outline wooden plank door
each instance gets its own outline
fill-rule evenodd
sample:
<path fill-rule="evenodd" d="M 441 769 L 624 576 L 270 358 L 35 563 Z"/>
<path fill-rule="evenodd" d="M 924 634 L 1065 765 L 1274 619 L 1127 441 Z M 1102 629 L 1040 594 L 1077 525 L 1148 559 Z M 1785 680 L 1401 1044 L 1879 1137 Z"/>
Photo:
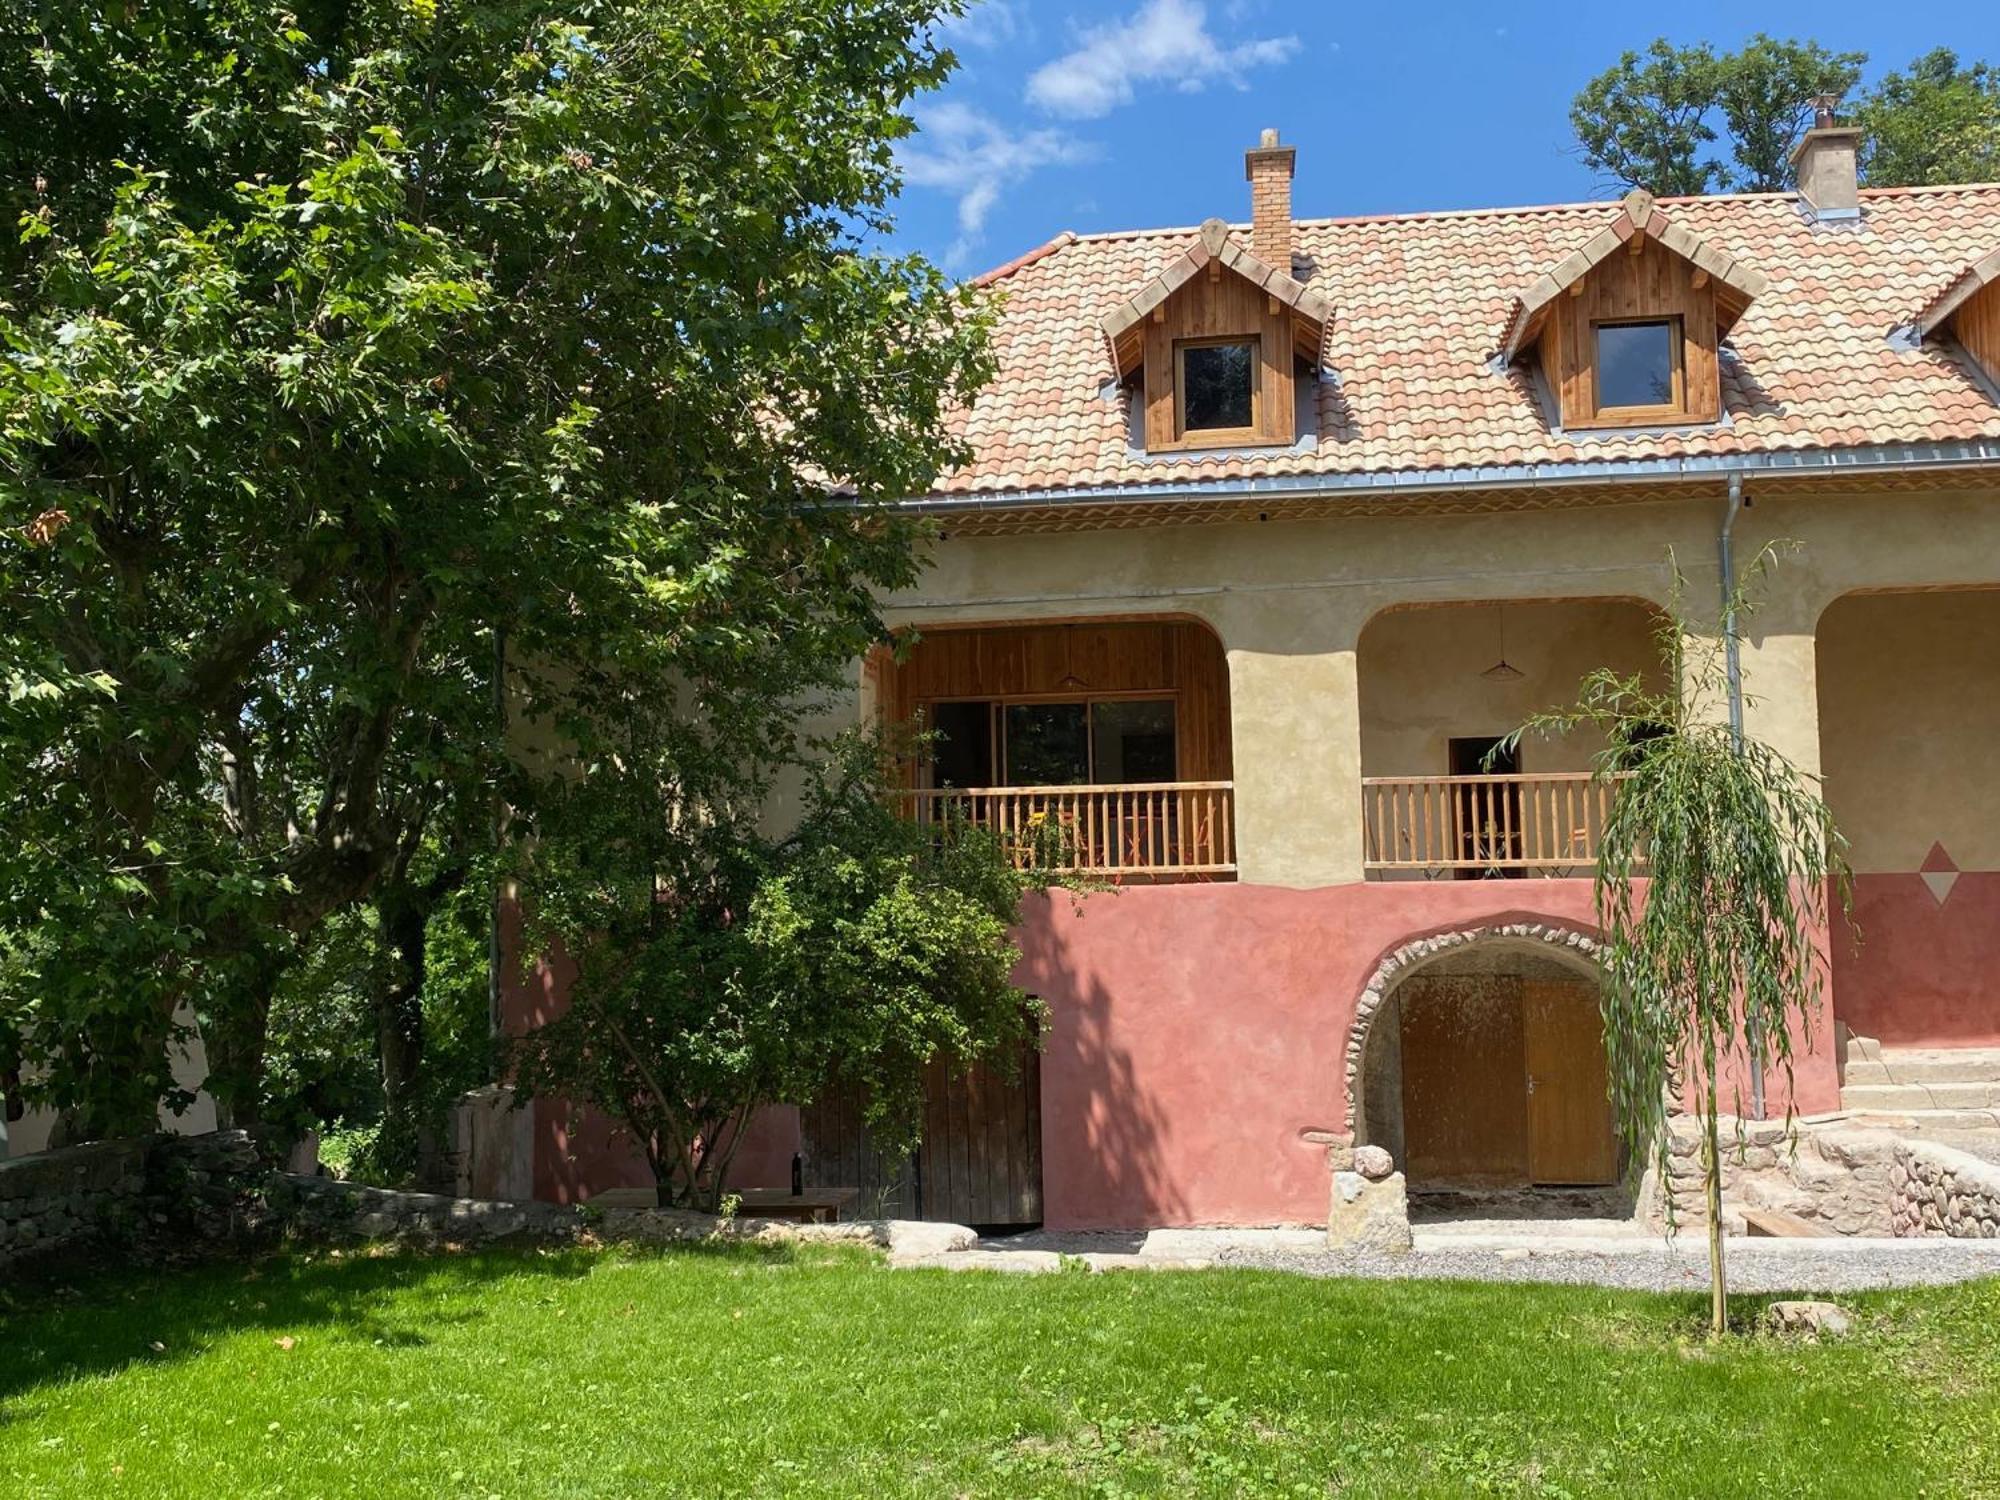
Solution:
<path fill-rule="evenodd" d="M 924 1136 L 916 1154 L 915 1173 L 919 1218 L 977 1226 L 1029 1225 L 1041 1222 L 1041 1125 L 1039 1103 L 1039 1052 L 1030 1044 L 1013 1081 L 982 1065 L 963 1075 L 947 1076 L 940 1063 L 926 1077 L 926 1114 Z"/>
<path fill-rule="evenodd" d="M 1522 989 L 1526 1052 L 1531 1180 L 1538 1185 L 1603 1185 L 1617 1181 L 1616 1127 L 1607 1093 L 1607 1069 L 1601 1017 L 1595 988 L 1580 982 L 1526 981 Z"/>
<path fill-rule="evenodd" d="M 810 1188 L 857 1188 L 861 1194 L 851 1211 L 853 1217 L 917 1218 L 913 1154 L 887 1158 L 878 1152 L 863 1122 L 860 1097 L 852 1090 L 829 1091 L 817 1103 L 800 1111 L 803 1186 Z"/>
<path fill-rule="evenodd" d="M 1406 1168 L 1413 1188 L 1519 1185 L 1528 1181 L 1529 1149 L 1523 1086 L 1523 1039 L 1518 980 L 1505 976 L 1416 976 L 1398 988 Z"/>
<path fill-rule="evenodd" d="M 962 1076 L 948 1076 L 941 1062 L 927 1070 L 922 1142 L 907 1156 L 891 1158 L 878 1153 L 861 1119 L 860 1100 L 850 1091 L 830 1093 L 801 1114 L 805 1185 L 813 1187 L 853 1187 L 861 1190 L 856 1215 L 916 1218 L 981 1226 L 1033 1225 L 1041 1221 L 1042 1208 L 1039 1052 L 1029 1044 L 1013 1081 L 984 1066 Z"/>

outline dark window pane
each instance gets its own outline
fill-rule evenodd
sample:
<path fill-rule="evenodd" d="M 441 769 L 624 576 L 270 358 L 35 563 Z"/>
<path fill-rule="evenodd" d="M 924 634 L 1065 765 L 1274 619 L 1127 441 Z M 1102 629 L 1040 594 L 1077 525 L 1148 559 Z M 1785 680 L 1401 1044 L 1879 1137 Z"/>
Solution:
<path fill-rule="evenodd" d="M 1597 330 L 1598 407 L 1602 408 L 1665 406 L 1673 405 L 1674 325 L 1666 322 L 1600 326 Z"/>
<path fill-rule="evenodd" d="M 1252 424 L 1252 393 L 1254 344 L 1250 342 L 1189 347 L 1182 350 L 1183 410 L 1186 431 L 1247 428 Z"/>
<path fill-rule="evenodd" d="M 1087 709 L 1083 703 L 1056 703 L 1052 704 L 1011 704 L 1005 708 L 1006 782 L 1010 785 L 1079 785 L 1089 780 Z"/>
<path fill-rule="evenodd" d="M 939 786 L 984 787 L 994 784 L 991 703 L 981 701 L 936 703 L 930 710 L 931 727 L 937 732 L 931 746 L 935 784 Z"/>
<path fill-rule="evenodd" d="M 1174 705 L 1171 700 L 1122 700 L 1096 703 L 1091 710 L 1096 783 L 1144 783 L 1176 780 Z"/>

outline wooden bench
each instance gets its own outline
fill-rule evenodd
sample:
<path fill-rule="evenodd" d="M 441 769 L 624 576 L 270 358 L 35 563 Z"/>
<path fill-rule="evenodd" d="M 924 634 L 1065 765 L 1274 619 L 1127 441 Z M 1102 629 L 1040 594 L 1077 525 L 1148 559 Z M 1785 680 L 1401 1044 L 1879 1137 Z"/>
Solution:
<path fill-rule="evenodd" d="M 861 1193 L 857 1187 L 832 1188 L 809 1188 L 796 1196 L 785 1189 L 747 1189 L 738 1194 L 742 1201 L 738 1213 L 739 1217 L 775 1218 L 820 1223 L 838 1222 Z"/>
<path fill-rule="evenodd" d="M 747 1189 L 736 1195 L 742 1199 L 738 1217 L 774 1218 L 809 1222 L 838 1222 L 859 1195 L 861 1189 L 854 1187 L 811 1188 L 796 1197 L 785 1189 Z M 656 1190 L 648 1187 L 612 1188 L 593 1195 L 587 1202 L 601 1208 L 650 1208 L 656 1205 Z"/>
<path fill-rule="evenodd" d="M 1839 1237 L 1834 1231 L 1794 1214 L 1774 1210 L 1747 1209 L 1740 1211 L 1748 1237 Z"/>

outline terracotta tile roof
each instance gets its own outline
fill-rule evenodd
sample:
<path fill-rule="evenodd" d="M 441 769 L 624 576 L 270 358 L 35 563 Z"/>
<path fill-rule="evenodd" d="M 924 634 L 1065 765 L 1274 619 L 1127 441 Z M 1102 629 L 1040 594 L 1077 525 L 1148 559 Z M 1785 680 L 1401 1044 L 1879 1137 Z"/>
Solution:
<path fill-rule="evenodd" d="M 1731 332 L 1723 377 L 1726 421 L 1711 427 L 1645 432 L 1557 433 L 1520 368 L 1497 374 L 1491 360 L 1537 282 L 1607 228 L 1621 205 L 1600 203 L 1297 223 L 1294 276 L 1334 310 L 1324 357 L 1335 378 L 1318 386 L 1318 443 L 1286 449 L 1152 457 L 1131 447 L 1124 395 L 1117 390 L 1103 321 L 1186 254 L 1199 238 L 1195 228 L 1062 237 L 983 279 L 1007 297 L 996 331 L 997 378 L 958 422 L 976 452 L 972 464 L 940 479 L 940 496 L 1127 487 L 1206 481 L 1458 470 L 1497 465 L 1582 465 L 1879 445 L 2000 441 L 2000 408 L 1961 352 L 1947 342 L 1902 348 L 1889 335 L 1955 291 L 2000 241 L 2000 185 L 1864 191 L 1861 227 L 1811 224 L 1790 194 L 1663 200 L 1657 214 L 1713 257 L 1728 257 L 1744 290 L 1765 281 Z"/>

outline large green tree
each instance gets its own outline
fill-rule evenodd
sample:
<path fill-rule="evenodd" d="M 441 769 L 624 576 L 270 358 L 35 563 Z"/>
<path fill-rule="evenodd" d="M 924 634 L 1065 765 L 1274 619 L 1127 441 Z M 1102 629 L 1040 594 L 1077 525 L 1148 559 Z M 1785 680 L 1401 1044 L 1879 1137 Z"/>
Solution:
<path fill-rule="evenodd" d="M 1790 153 L 1811 121 L 1815 96 L 1849 96 L 1861 79 L 1866 54 L 1834 51 L 1813 40 L 1777 39 L 1760 32 L 1734 52 L 1718 52 L 1706 42 L 1682 46 L 1657 38 L 1643 53 L 1630 51 L 1586 84 L 1572 102 L 1571 119 L 1581 159 L 1612 184 L 1671 196 L 1714 191 L 1771 192 L 1791 189 Z M 1989 180 L 2000 170 L 2000 79 L 1982 62 L 1963 67 L 1949 50 L 1938 49 L 1854 98 L 1850 114 L 1869 136 L 1862 167 L 1867 182 L 1877 187 Z"/>
<path fill-rule="evenodd" d="M 884 224 L 907 102 L 950 67 L 928 39 L 938 0 L 308 0 L 288 10 L 242 0 L 99 7 L 5 0 L 0 13 L 0 459 L 0 1080 L 103 1131 L 138 1124 L 172 1091 L 164 1044 L 191 1015 L 217 1051 L 225 1104 L 253 1111 L 270 994 L 321 925 L 396 876 L 446 803 L 533 805 L 547 777 L 503 754 L 494 690 L 504 650 L 516 731 L 599 755 L 628 701 L 672 702 L 674 771 L 691 796 L 751 796 L 793 746 L 793 707 L 876 633 L 872 594 L 911 576 L 911 529 L 877 502 L 921 489 L 953 454 L 946 413 L 984 377 L 984 319 L 922 260 L 864 253 L 861 239 Z"/>
<path fill-rule="evenodd" d="M 2000 71 L 1981 61 L 1964 66 L 1950 49 L 1939 48 L 1913 62 L 1906 71 L 1887 74 L 1855 111 L 1855 123 L 1865 131 L 1863 170 L 1868 182 L 1882 186 L 2000 181 Z"/>

